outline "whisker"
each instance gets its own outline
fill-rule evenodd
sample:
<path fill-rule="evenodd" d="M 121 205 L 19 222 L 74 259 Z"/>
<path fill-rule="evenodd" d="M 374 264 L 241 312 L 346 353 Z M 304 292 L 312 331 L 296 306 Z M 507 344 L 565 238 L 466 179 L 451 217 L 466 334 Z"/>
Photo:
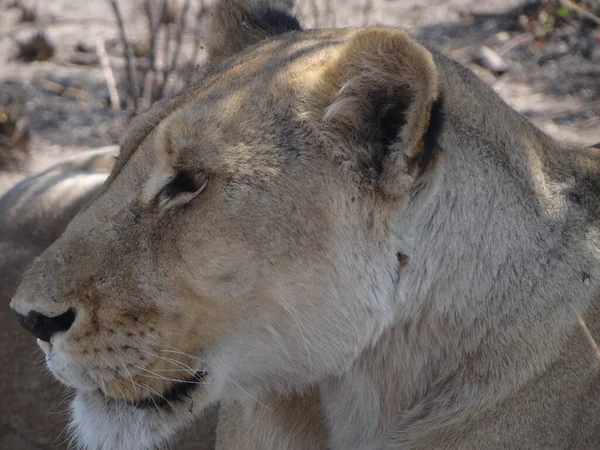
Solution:
<path fill-rule="evenodd" d="M 161 340 L 168 344 L 167 349 L 162 350 L 154 349 L 159 352 L 172 353 L 180 354 L 189 358 L 195 361 L 205 362 L 203 359 L 197 356 L 191 355 L 182 351 L 178 348 L 174 346 L 170 341 L 163 336 L 159 336 Z M 155 335 L 154 330 L 148 325 L 143 323 L 139 323 L 139 325 L 145 328 L 153 335 Z M 157 357 L 159 355 L 153 354 L 155 353 L 147 352 Z M 139 351 L 145 351 L 139 348 L 135 348 Z M 182 364 L 182 362 L 178 362 Z"/>
<path fill-rule="evenodd" d="M 160 409 L 154 398 L 154 396 L 150 396 L 150 398 L 155 407 L 157 411 L 160 411 Z M 139 403 L 139 401 L 136 401 L 136 408 Z"/>
<path fill-rule="evenodd" d="M 171 349 L 170 350 L 166 349 L 159 350 L 159 352 L 172 353 L 180 354 L 184 356 L 186 356 L 194 360 L 201 361 L 203 361 L 203 359 L 199 357 L 191 355 L 181 351 L 181 350 L 174 348 L 176 347 L 171 347 Z"/>
<path fill-rule="evenodd" d="M 160 118 L 157 117 L 147 113 L 139 112 L 135 114 L 137 115 L 135 116 L 142 116 L 146 122 L 147 123 L 151 125 L 156 126 L 160 123 Z M 145 119 L 145 117 L 149 117 L 156 120 L 158 121 L 155 123 L 154 123 L 149 120 Z"/>
<path fill-rule="evenodd" d="M 67 423 L 62 429 L 58 435 L 51 441 L 51 445 L 54 445 L 56 442 L 63 434 L 69 427 L 70 423 Z M 67 433 L 66 437 L 59 443 L 55 445 L 58 447 L 62 447 L 67 441 L 72 439 L 73 435 L 69 433 Z"/>
<path fill-rule="evenodd" d="M 34 362 L 37 363 L 45 363 L 46 355 L 39 347 L 37 348 L 31 352 L 31 356 L 35 356 L 35 358 Z"/>
<path fill-rule="evenodd" d="M 225 373 L 225 377 L 232 383 L 236 386 L 246 394 L 252 399 L 256 401 L 256 402 L 270 411 L 273 411 L 273 409 L 269 407 L 253 396 L 241 386 L 237 383 L 230 377 L 226 374 Z"/>
<path fill-rule="evenodd" d="M 125 364 L 117 354 L 117 356 L 121 361 L 125 368 L 128 374 L 130 382 L 131 382 L 134 388 L 134 392 L 136 391 L 135 386 L 138 386 L 143 389 L 146 388 L 147 390 L 151 389 L 147 386 L 138 384 L 134 381 L 132 376 L 130 372 Z M 149 396 L 154 405 L 158 412 L 160 409 L 153 396 Z M 163 396 L 155 391 L 154 391 L 156 394 L 164 398 L 164 400 L 168 402 Z M 139 404 L 139 399 L 136 399 L 136 408 Z M 134 365 L 134 367 L 138 367 L 136 366 Z"/>
<path fill-rule="evenodd" d="M 144 374 L 138 374 L 138 376 L 153 379 L 155 379 L 167 381 L 171 381 L 176 383 L 191 384 L 205 384 L 201 381 L 196 381 L 177 379 L 168 378 L 160 376 L 156 376 Z"/>
<path fill-rule="evenodd" d="M 55 416 L 70 416 L 71 409 L 69 408 L 58 411 L 53 411 L 49 413 L 50 415 Z"/>
<path fill-rule="evenodd" d="M 270 327 L 269 331 L 283 351 L 284 352 L 291 363 L 294 364 L 293 360 L 292 360 L 291 356 L 286 349 L 279 335 L 276 330 L 271 327 Z"/>
<path fill-rule="evenodd" d="M 140 384 L 133 382 L 140 387 L 140 388 L 145 389 L 149 392 L 153 393 L 164 400 L 173 410 L 175 408 L 174 407 L 172 403 L 165 397 L 157 391 L 144 384 Z M 155 402 L 156 407 L 157 406 L 158 409 L 158 407 Z M 153 401 L 152 397 L 151 398 Z"/>
<path fill-rule="evenodd" d="M 138 111 L 137 113 L 136 111 L 136 117 L 137 115 L 141 116 L 145 116 L 156 119 L 156 120 L 160 121 L 161 119 L 157 116 L 150 114 L 146 112 L 142 112 Z"/>
<path fill-rule="evenodd" d="M 296 316 L 292 310 L 290 310 L 286 309 L 286 310 L 294 320 L 300 332 L 304 345 L 309 364 L 311 375 L 315 376 L 314 375 L 314 372 L 312 362 L 310 355 L 310 353 L 307 342 L 298 318 Z"/>
<path fill-rule="evenodd" d="M 104 378 L 100 375 L 98 378 L 101 384 L 101 387 L 103 392 L 107 392 L 106 385 Z M 105 407 L 108 407 L 108 398 L 105 396 L 103 396 Z"/>
<path fill-rule="evenodd" d="M 136 393 L 135 384 L 134 380 L 133 382 L 133 377 L 126 364 L 118 354 L 116 356 L 119 360 L 123 366 L 128 376 L 130 382 L 132 383 L 133 391 L 134 395 Z M 121 394 L 123 395 L 123 393 L 121 390 Z M 137 401 L 136 404 L 137 406 Z"/>
<path fill-rule="evenodd" d="M 154 372 L 136 365 L 133 366 L 140 370 L 141 370 L 155 376 L 153 376 L 142 374 L 137 374 L 140 376 L 168 381 L 176 382 L 181 383 L 198 384 L 202 384 L 202 382 L 200 381 L 195 381 L 176 379 L 169 378 L 161 376 Z"/>
<path fill-rule="evenodd" d="M 62 411 L 58 411 L 58 409 L 65 401 L 70 400 L 74 397 L 70 395 L 71 393 L 72 392 L 67 392 L 55 407 L 53 412 L 51 413 L 56 414 L 61 414 L 65 412 L 67 412 L 71 409 L 64 410 Z"/>
<path fill-rule="evenodd" d="M 61 400 L 57 405 L 52 413 L 53 414 L 63 416 L 70 416 L 70 408 L 62 411 L 57 411 L 58 407 L 62 404 L 67 400 L 73 399 L 72 392 L 67 391 L 64 396 Z M 58 435 L 51 441 L 51 445 L 56 443 L 57 441 L 69 427 L 69 423 L 67 423 L 62 429 Z M 60 447 L 71 437 L 68 432 L 66 436 L 56 447 Z"/>
<path fill-rule="evenodd" d="M 195 370 L 186 364 L 180 361 L 170 358 L 161 356 L 156 354 L 152 352 L 141 349 L 139 349 L 139 351 L 150 354 L 151 355 L 155 357 L 163 360 L 188 371 L 192 375 L 196 373 L 196 370 Z"/>
<path fill-rule="evenodd" d="M 600 349 L 597 343 L 581 315 L 576 311 L 574 307 L 571 307 L 574 311 L 577 318 L 579 324 L 583 331 L 587 341 L 588 341 L 594 352 L 594 354 L 597 360 L 600 361 Z"/>
<path fill-rule="evenodd" d="M 125 363 L 120 357 L 119 355 L 114 355 L 117 357 L 127 373 L 129 381 L 132 383 L 133 391 L 134 396 L 137 390 L 131 374 L 127 367 Z M 122 399 L 126 399 L 128 398 L 125 394 L 121 387 L 118 384 L 114 386 L 118 389 Z M 100 355 L 109 367 L 114 367 L 101 353 Z M 106 387 L 105 382 L 101 376 L 100 380 L 103 386 L 103 391 L 106 392 Z M 105 396 L 105 402 L 108 406 L 108 400 Z"/>

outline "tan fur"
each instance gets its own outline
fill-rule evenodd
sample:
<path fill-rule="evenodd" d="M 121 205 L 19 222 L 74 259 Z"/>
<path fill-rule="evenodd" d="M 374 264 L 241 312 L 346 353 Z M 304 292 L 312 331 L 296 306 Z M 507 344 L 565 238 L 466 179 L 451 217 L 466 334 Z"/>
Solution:
<path fill-rule="evenodd" d="M 252 22 L 255 15 L 259 15 L 266 9 L 286 12 L 293 7 L 293 0 L 224 0 L 216 3 L 212 24 L 210 29 L 207 43 L 208 61 L 209 68 L 215 66 L 227 58 L 240 52 L 244 49 L 269 37 L 273 31 L 254 26 Z"/>
<path fill-rule="evenodd" d="M 422 144 L 422 137 L 427 127 L 431 108 L 438 95 L 437 80 L 437 71 L 431 54 L 401 30 L 373 27 L 359 32 L 334 54 L 328 63 L 317 69 L 316 80 L 307 99 L 309 104 L 307 112 L 314 121 L 323 121 L 323 133 L 333 138 L 327 145 L 342 154 L 350 149 L 354 155 L 343 155 L 346 161 L 356 160 L 357 143 L 348 142 L 348 138 L 376 132 L 368 129 L 368 124 L 372 123 L 369 116 L 373 114 L 373 98 L 384 98 L 388 101 L 397 101 L 405 106 L 407 122 L 399 133 L 401 138 L 393 152 L 386 156 L 387 160 L 382 162 L 384 172 L 376 187 L 387 195 L 402 197 L 414 181 L 414 161 L 419 155 Z M 407 180 L 398 184 L 397 179 L 401 173 Z M 373 149 L 365 148 L 366 157 L 370 157 Z M 361 146 L 370 145 L 369 141 L 357 142 Z"/>
<path fill-rule="evenodd" d="M 218 402 L 222 406 L 218 448 L 331 449 L 595 448 L 600 444 L 599 362 L 595 339 L 600 331 L 597 297 L 600 286 L 600 155 L 597 150 L 571 148 L 550 139 L 515 112 L 470 72 L 390 28 L 302 31 L 278 14 L 255 15 L 269 6 L 284 12 L 288 3 L 222 1 L 212 24 L 209 71 L 196 87 L 149 110 L 156 122 L 133 121 L 124 137 L 121 155 L 102 193 L 72 221 L 63 236 L 37 260 L 11 302 L 17 314 L 39 313 L 54 318 L 74 308 L 77 317 L 70 329 L 55 334 L 47 348 L 47 365 L 58 378 L 79 390 L 71 409 L 78 442 L 91 449 L 156 448 Z M 187 383 L 199 383 L 185 396 L 170 395 Z"/>
<path fill-rule="evenodd" d="M 219 415 L 218 435 L 219 439 L 217 450 L 250 449 L 317 449 L 326 448 L 327 437 L 317 391 L 310 390 L 304 394 L 287 397 L 282 397 L 277 395 L 267 396 L 261 399 L 261 403 L 248 399 L 244 399 L 224 405 Z"/>
<path fill-rule="evenodd" d="M 63 431 L 66 424 L 66 418 L 63 412 L 65 400 L 72 395 L 40 367 L 32 365 L 39 356 L 35 354 L 35 339 L 20 327 L 8 305 L 27 269 L 40 254 L 60 236 L 68 224 L 81 208 L 98 193 L 114 164 L 118 151 L 117 147 L 111 146 L 99 150 L 89 151 L 76 156 L 56 158 L 54 165 L 40 173 L 31 176 L 19 182 L 0 197 L 0 304 L 2 308 L 0 316 L 1 341 L 9 344 L 1 346 L 0 359 L 6 362 L 0 395 L 3 400 L 2 430 L 0 440 L 9 439 L 10 434 L 19 433 L 36 448 L 60 449 L 67 448 L 68 440 Z M 206 419 L 184 434 L 177 444 L 178 450 L 214 449 L 215 416 L 209 415 Z"/>

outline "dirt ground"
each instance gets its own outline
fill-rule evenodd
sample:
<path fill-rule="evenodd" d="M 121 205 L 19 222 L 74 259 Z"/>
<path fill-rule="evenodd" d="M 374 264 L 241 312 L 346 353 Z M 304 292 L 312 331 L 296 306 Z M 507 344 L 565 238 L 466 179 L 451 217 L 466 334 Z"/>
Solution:
<path fill-rule="evenodd" d="M 515 0 L 298 0 L 297 12 L 307 27 L 360 26 L 380 23 L 403 27 L 429 46 L 439 50 L 470 67 L 511 104 L 547 132 L 563 140 L 581 144 L 593 144 L 600 141 L 600 27 L 590 20 L 584 20 L 572 10 L 566 20 L 557 17 L 551 2 L 541 0 L 526 3 Z M 116 143 L 128 114 L 109 108 L 107 83 L 94 49 L 99 40 L 105 43 L 111 66 L 116 76 L 121 98 L 126 97 L 123 54 L 109 1 L 85 2 L 62 0 L 47 2 L 28 0 L 0 0 L 0 105 L 10 97 L 22 103 L 22 113 L 30 122 L 29 152 L 33 156 L 30 171 L 44 166 L 48 156 Z M 19 58 L 19 45 L 39 31 L 43 31 L 54 47 L 53 57 L 46 61 L 25 62 Z M 131 42 L 147 42 L 147 28 L 140 0 L 120 1 Z M 190 61 L 194 39 L 193 29 L 205 29 L 208 20 L 193 23 L 199 5 L 211 3 L 192 0 L 181 58 L 192 67 L 202 62 L 202 51 L 194 61 Z M 500 71 L 481 63 L 481 52 L 493 51 L 504 65 Z M 26 5 L 36 12 L 36 22 L 21 22 L 23 11 L 14 4 Z M 16 175 L 0 174 L 0 193 L 13 183 Z M 182 85 L 176 81 L 170 85 L 174 91 Z"/>
<path fill-rule="evenodd" d="M 297 0 L 297 12 L 306 27 L 340 27 L 382 24 L 402 27 L 433 49 L 438 50 L 466 65 L 488 83 L 510 104 L 551 135 L 568 142 L 590 145 L 600 142 L 600 25 L 593 19 L 584 19 L 576 10 L 560 8 L 559 1 L 476 0 Z M 111 109 L 106 76 L 96 50 L 99 41 L 105 46 L 121 100 L 127 97 L 123 50 L 108 0 L 89 2 L 74 0 L 0 0 L 0 195 L 24 176 L 47 167 L 56 157 L 116 143 L 129 116 L 125 109 Z M 62 426 L 50 431 L 28 410 L 10 410 L 10 404 L 0 403 L 0 449 L 47 449 L 60 447 L 61 438 L 52 442 L 61 432 Z M 191 0 L 188 28 L 183 37 L 180 71 L 194 76 L 194 69 L 203 59 L 202 52 L 192 61 L 196 36 L 202 41 L 209 14 L 196 21 L 201 4 L 209 5 L 210 1 Z M 3 134 L 3 107 L 13 103 L 19 104 L 18 116 L 28 131 L 23 139 L 24 153 L 3 166 L 2 146 L 11 144 Z M 131 41 L 136 44 L 147 42 L 148 34 L 140 0 L 121 0 L 120 4 Z M 23 43 L 42 31 L 54 48 L 48 60 L 29 62 Z M 14 379 L 1 383 L 0 398 L 3 390 L 23 389 L 19 377 L 31 379 L 28 374 L 15 374 Z M 14 335 L 2 323 L 7 312 L 5 305 L 1 305 L 0 326 L 5 330 L 0 345 L 10 347 Z M 181 88 L 183 77 L 173 76 L 168 92 Z M 35 12 L 35 22 L 23 21 L 23 8 Z M 51 403 L 53 399 L 33 397 L 26 404 Z M 34 362 L 35 346 L 31 338 L 32 371 L 42 371 Z M 29 343 L 19 341 L 18 348 L 29 349 Z M 599 14 L 600 6 L 594 9 L 591 1 L 590 14 Z M 31 393 L 40 392 L 40 386 L 31 385 Z M 143 58 L 136 58 L 136 66 L 144 66 Z M 158 65 L 164 50 L 158 48 Z M 171 0 L 181 6 L 185 0 Z"/>

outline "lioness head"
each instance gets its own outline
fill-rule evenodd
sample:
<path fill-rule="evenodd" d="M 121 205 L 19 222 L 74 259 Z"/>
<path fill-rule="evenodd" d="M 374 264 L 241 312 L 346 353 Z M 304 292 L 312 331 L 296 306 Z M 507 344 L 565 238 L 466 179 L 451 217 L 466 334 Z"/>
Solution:
<path fill-rule="evenodd" d="M 208 71 L 198 86 L 155 106 L 132 122 L 122 141 L 120 156 L 102 191 L 71 223 L 62 237 L 36 261 L 11 303 L 23 325 L 39 338 L 52 373 L 79 392 L 73 404 L 73 420 L 80 443 L 91 448 L 150 448 L 170 437 L 175 430 L 216 402 L 246 396 L 257 397 L 270 390 L 286 392 L 345 371 L 364 348 L 372 344 L 389 324 L 399 303 L 396 287 L 402 264 L 392 224 L 413 191 L 425 196 L 422 180 L 436 169 L 435 118 L 440 108 L 436 67 L 431 54 L 401 31 L 388 28 L 303 31 L 288 11 L 289 1 L 223 1 L 217 5 L 209 43 Z"/>

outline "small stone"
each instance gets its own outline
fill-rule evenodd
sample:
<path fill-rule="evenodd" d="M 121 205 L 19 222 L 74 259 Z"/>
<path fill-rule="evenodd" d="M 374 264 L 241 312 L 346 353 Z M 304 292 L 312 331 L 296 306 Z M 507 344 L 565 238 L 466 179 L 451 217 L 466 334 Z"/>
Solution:
<path fill-rule="evenodd" d="M 500 42 L 507 42 L 511 37 L 510 33 L 506 32 L 507 31 L 504 31 L 496 33 L 495 38 Z"/>
<path fill-rule="evenodd" d="M 99 59 L 97 55 L 93 53 L 87 53 L 79 52 L 74 54 L 69 58 L 69 62 L 76 65 L 84 66 L 88 66 L 95 65 L 99 64 Z"/>
<path fill-rule="evenodd" d="M 93 53 L 94 51 L 94 47 L 82 41 L 78 41 L 78 42 L 75 49 L 77 52 L 84 53 Z"/>
<path fill-rule="evenodd" d="M 481 66 L 486 68 L 491 71 L 494 75 L 498 76 L 504 74 L 509 70 L 509 66 L 499 54 L 490 48 L 485 46 L 481 46 L 478 54 L 475 59 L 475 62 Z"/>

